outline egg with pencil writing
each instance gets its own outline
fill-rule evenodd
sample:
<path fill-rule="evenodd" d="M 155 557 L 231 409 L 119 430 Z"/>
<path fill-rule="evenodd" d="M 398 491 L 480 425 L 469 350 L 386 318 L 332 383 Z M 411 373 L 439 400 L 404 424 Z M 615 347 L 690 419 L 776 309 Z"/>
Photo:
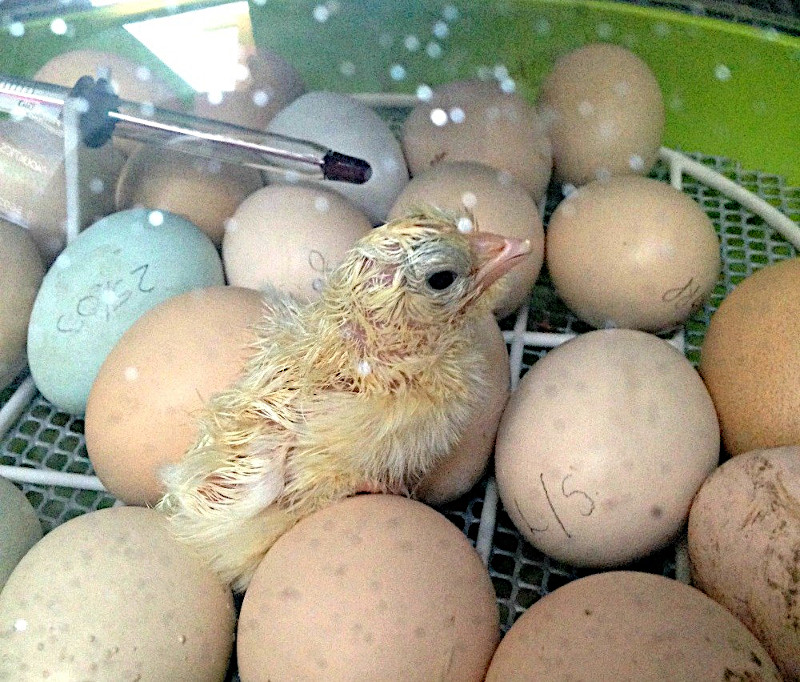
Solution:
<path fill-rule="evenodd" d="M 166 212 L 131 209 L 109 215 L 80 234 L 59 256 L 47 272 L 33 306 L 28 331 L 28 354 L 31 373 L 40 391 L 58 408 L 72 414 L 83 414 L 91 386 L 103 361 L 125 330 L 147 310 L 169 297 L 200 287 L 224 284 L 222 263 L 213 243 L 201 230 L 183 218 Z"/>

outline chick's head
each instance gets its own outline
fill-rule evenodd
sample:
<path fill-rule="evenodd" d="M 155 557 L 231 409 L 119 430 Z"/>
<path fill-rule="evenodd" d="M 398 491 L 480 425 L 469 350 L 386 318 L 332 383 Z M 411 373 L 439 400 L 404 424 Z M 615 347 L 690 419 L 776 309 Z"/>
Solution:
<path fill-rule="evenodd" d="M 530 250 L 530 242 L 500 236 L 478 230 L 474 217 L 453 215 L 436 209 L 424 209 L 376 228 L 357 243 L 330 280 L 329 294 L 345 299 L 375 324 L 389 326 L 394 323 L 436 325 L 451 323 L 460 318 L 481 298 L 492 299 L 484 295 L 491 286 L 522 259 Z"/>

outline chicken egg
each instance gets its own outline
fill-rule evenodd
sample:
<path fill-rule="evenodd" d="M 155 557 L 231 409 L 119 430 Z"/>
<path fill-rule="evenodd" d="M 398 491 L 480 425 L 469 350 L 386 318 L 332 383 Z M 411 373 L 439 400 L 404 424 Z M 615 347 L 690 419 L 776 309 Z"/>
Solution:
<path fill-rule="evenodd" d="M 305 300 L 316 298 L 330 273 L 340 262 L 356 241 L 371 231 L 372 225 L 369 219 L 355 204 L 338 194 L 318 188 L 287 185 L 272 185 L 258 190 L 243 201 L 227 224 L 222 244 L 222 255 L 228 282 L 233 285 L 261 290 L 271 285 Z"/>
<path fill-rule="evenodd" d="M 220 93 L 197 93 L 194 103 L 194 114 L 200 117 L 214 119 L 255 130 L 265 130 L 276 113 L 287 106 L 306 91 L 301 75 L 289 63 L 276 53 L 262 49 L 248 46 L 241 48 L 240 69 L 242 77 L 234 82 L 234 89 Z"/>
<path fill-rule="evenodd" d="M 37 121 L 24 119 L 19 121 L 0 119 L 0 178 L 0 212 L 26 228 L 36 243 L 46 265 L 50 265 L 65 245 L 67 236 L 66 183 L 63 137 L 59 130 L 49 130 Z M 79 230 L 114 211 L 114 189 L 125 156 L 108 144 L 98 149 L 82 149 L 78 187 L 80 202 Z"/>
<path fill-rule="evenodd" d="M 375 225 L 384 222 L 391 206 L 409 179 L 408 169 L 400 144 L 385 121 L 367 105 L 348 95 L 332 92 L 314 91 L 303 94 L 278 113 L 268 125 L 268 132 L 311 141 L 338 152 L 364 160 L 369 163 L 372 173 L 367 182 L 359 184 L 333 180 L 306 180 L 294 174 L 268 173 L 270 182 L 279 183 L 292 183 L 301 182 L 339 193 L 357 205 Z"/>
<path fill-rule="evenodd" d="M 509 396 L 510 364 L 508 350 L 501 331 L 493 315 L 489 314 L 472 323 L 470 331 L 472 345 L 479 348 L 489 368 L 488 394 L 481 404 L 480 411 L 470 422 L 451 452 L 442 459 L 420 482 L 413 492 L 420 501 L 435 505 L 442 505 L 457 499 L 468 492 L 480 479 L 486 470 L 493 449 L 500 420 Z"/>
<path fill-rule="evenodd" d="M 116 507 L 83 514 L 58 526 L 37 543 L 17 565 L 0 594 L 0 638 L 3 648 L 0 657 L 0 679 L 28 682 L 44 680 L 93 680 L 97 682 L 119 682 L 123 680 L 190 680 L 194 682 L 222 682 L 232 649 L 235 615 L 232 593 L 189 551 L 174 539 L 160 513 L 140 507 Z"/>
<path fill-rule="evenodd" d="M 178 461 L 198 436 L 196 417 L 212 394 L 225 388 L 238 378 L 248 356 L 248 345 L 255 340 L 254 328 L 264 314 L 261 294 L 250 289 L 227 286 L 217 286 L 194 290 L 168 299 L 147 311 L 122 335 L 101 366 L 89 393 L 85 418 L 86 449 L 96 473 L 108 491 L 127 504 L 154 505 L 164 493 L 158 471 L 165 465 Z"/>
<path fill-rule="evenodd" d="M 797 414 L 800 401 L 800 300 L 800 258 L 794 258 L 766 266 L 741 281 L 727 296 L 712 316 L 701 347 L 700 372 L 708 388 L 719 416 L 724 447 L 729 454 L 735 455 L 754 449 L 800 444 L 800 421 Z"/>
<path fill-rule="evenodd" d="M 667 342 L 645 332 L 619 329 L 587 332 L 550 351 L 523 376 L 502 417 L 495 452 L 495 469 L 500 497 L 515 526 L 532 545 L 544 553 L 574 566 L 605 567 L 624 565 L 671 543 L 686 521 L 691 500 L 719 459 L 719 429 L 713 405 L 700 377 L 687 359 Z"/>
<path fill-rule="evenodd" d="M 596 327 L 623 327 L 655 332 L 665 330 L 684 322 L 705 303 L 717 282 L 721 267 L 720 244 L 712 222 L 697 202 L 669 184 L 649 178 L 619 177 L 587 184 L 565 198 L 554 211 L 548 224 L 545 249 L 548 270 L 557 294 L 578 317 Z"/>
<path fill-rule="evenodd" d="M 0 218 L 0 389 L 7 385 L 21 371 L 25 361 L 25 352 L 28 324 L 33 304 L 44 276 L 44 265 L 35 243 L 29 233 L 21 227 Z"/>
<path fill-rule="evenodd" d="M 649 66 L 631 51 L 621 46 L 605 43 L 596 43 L 583 46 L 561 57 L 543 82 L 539 94 L 538 105 L 552 143 L 554 174 L 556 181 L 578 185 L 611 176 L 636 174 L 645 175 L 653 168 L 660 148 L 665 119 L 663 97 L 658 83 Z"/>
<path fill-rule="evenodd" d="M 116 210 L 138 207 L 168 211 L 186 218 L 208 235 L 216 245 L 221 244 L 226 222 L 244 199 L 264 185 L 260 172 L 252 168 L 196 157 L 167 146 L 142 145 L 131 154 L 122 170 L 116 189 Z"/>
<path fill-rule="evenodd" d="M 103 361 L 126 329 L 147 310 L 169 297 L 192 289 L 224 283 L 221 260 L 211 240 L 188 220 L 167 212 L 131 209 L 109 215 L 84 231 L 64 249 L 45 275 L 32 309 L 28 330 L 27 347 L 30 370 L 37 387 L 46 398 L 61 410 L 74 414 L 83 414 L 91 386 Z"/>
<path fill-rule="evenodd" d="M 495 305 L 495 313 L 500 318 L 512 313 L 526 300 L 540 272 L 544 257 L 544 231 L 536 204 L 525 190 L 509 174 L 475 162 L 439 163 L 414 178 L 398 197 L 389 214 L 390 219 L 400 218 L 424 204 L 455 212 L 471 212 L 479 229 L 503 236 L 530 240 L 531 250 L 524 260 L 501 279 L 503 290 Z"/>
<path fill-rule="evenodd" d="M 552 148 L 542 120 L 534 107 L 515 91 L 509 91 L 502 82 L 471 79 L 451 82 L 436 88 L 431 95 L 417 104 L 406 119 L 402 133 L 402 144 L 412 177 L 441 162 L 466 161 L 479 162 L 511 174 L 538 202 L 543 198 L 550 180 L 552 165 Z"/>
<path fill-rule="evenodd" d="M 464 682 L 482 680 L 498 639 L 498 612 L 490 575 L 464 534 L 442 515 L 422 503 L 391 495 L 361 495 L 338 502 L 303 519 L 277 541 L 262 561 L 243 599 L 237 634 L 237 655 L 242 682 L 309 679 L 426 682 L 433 680 Z"/>
<path fill-rule="evenodd" d="M 800 680 L 800 602 L 797 597 L 800 582 L 800 446 L 788 446 L 747 452 L 725 462 L 702 485 L 692 505 L 688 528 L 688 544 L 693 583 L 739 618 L 765 646 L 787 680 Z"/>
<path fill-rule="evenodd" d="M 15 567 L 33 545 L 41 539 L 43 532 L 36 512 L 25 495 L 15 484 L 8 480 L 0 477 L 0 531 L 0 592 Z"/>
<path fill-rule="evenodd" d="M 486 682 L 526 682 L 532 680 L 578 680 L 656 682 L 667 680 L 686 682 L 714 682 L 728 680 L 780 681 L 780 675 L 764 647 L 733 615 L 695 588 L 663 576 L 635 571 L 611 571 L 574 580 L 541 598 L 519 617 L 500 643 L 487 674 Z"/>

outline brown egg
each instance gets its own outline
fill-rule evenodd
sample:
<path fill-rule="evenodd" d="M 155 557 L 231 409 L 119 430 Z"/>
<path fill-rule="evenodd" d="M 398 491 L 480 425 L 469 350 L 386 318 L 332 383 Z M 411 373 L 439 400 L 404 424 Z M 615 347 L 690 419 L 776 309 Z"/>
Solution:
<path fill-rule="evenodd" d="M 462 682 L 482 680 L 498 638 L 498 611 L 489 574 L 464 534 L 440 514 L 424 504 L 398 496 L 362 495 L 339 502 L 302 520 L 276 542 L 259 567 L 244 597 L 237 634 L 237 656 L 242 682 L 274 680 L 352 680 L 424 682 L 435 680 Z"/>
<path fill-rule="evenodd" d="M 206 118 L 214 119 L 256 130 L 266 130 L 267 126 L 276 113 L 305 92 L 305 86 L 299 73 L 285 60 L 276 53 L 252 47 L 246 47 L 241 50 L 241 61 L 245 77 L 237 83 L 235 90 L 222 93 L 220 97 L 212 93 L 197 93 L 194 104 L 194 114 Z"/>
<path fill-rule="evenodd" d="M 800 531 L 800 445 L 751 451 L 726 462 L 707 479 L 694 500 L 689 518 L 688 544 L 694 584 L 737 616 L 765 646 L 787 681 L 800 679 Z"/>
<path fill-rule="evenodd" d="M 406 119 L 402 133 L 402 143 L 412 177 L 441 162 L 466 161 L 479 162 L 509 173 L 538 201 L 544 196 L 551 176 L 552 160 L 551 144 L 542 121 L 535 108 L 516 92 L 506 92 L 499 81 L 471 79 L 447 83 L 435 89 L 430 98 L 419 102 Z"/>
<path fill-rule="evenodd" d="M 501 502 L 521 534 L 541 552 L 575 566 L 604 568 L 628 564 L 670 544 L 684 526 L 694 494 L 719 461 L 719 429 L 711 400 L 697 372 L 680 352 L 656 336 L 639 331 L 618 329 L 589 331 L 548 352 L 522 378 L 505 409 L 496 440 L 495 470 Z"/>
<path fill-rule="evenodd" d="M 29 320 L 33 304 L 44 276 L 44 265 L 35 243 L 30 235 L 25 229 L 0 218 L 0 388 L 2 388 L 20 372 L 25 361 L 25 352 Z"/>
<path fill-rule="evenodd" d="M 149 508 L 117 507 L 88 513 L 61 524 L 36 544 L 19 563 L 0 594 L 0 637 L 2 641 L 0 679 L 27 682 L 46 680 L 93 680 L 97 682 L 119 682 L 123 680 L 190 680 L 194 682 L 219 682 L 223 680 L 232 648 L 235 614 L 232 594 L 192 553 L 174 539 L 161 515 Z"/>
<path fill-rule="evenodd" d="M 249 289 L 219 286 L 196 290 L 168 299 L 146 313 L 127 330 L 104 361 L 90 391 L 85 418 L 86 445 L 89 457 L 98 476 L 111 493 L 128 504 L 155 504 L 163 493 L 158 471 L 163 465 L 178 461 L 197 436 L 195 416 L 212 394 L 227 387 L 237 379 L 247 357 L 247 345 L 254 340 L 253 328 L 263 313 L 261 294 Z"/>
<path fill-rule="evenodd" d="M 366 215 L 346 198 L 323 189 L 290 185 L 274 185 L 257 190 L 242 203 L 227 224 L 222 247 L 224 265 L 229 284 L 261 290 L 270 285 L 306 300 L 317 298 L 328 274 L 337 266 L 357 240 L 371 231 L 372 225 Z"/>
<path fill-rule="evenodd" d="M 538 107 L 546 123 L 553 150 L 554 177 L 560 182 L 581 185 L 596 179 L 604 179 L 612 175 L 647 174 L 656 162 L 663 132 L 665 117 L 663 98 L 657 81 L 649 66 L 631 51 L 621 46 L 603 43 L 586 45 L 561 57 L 543 82 L 539 94 Z"/>
<path fill-rule="evenodd" d="M 87 75 L 97 78 L 106 70 L 110 72 L 112 89 L 123 99 L 170 109 L 181 110 L 185 108 L 174 88 L 147 67 L 129 58 L 114 53 L 89 49 L 79 49 L 67 51 L 57 55 L 41 66 L 34 76 L 34 80 L 61 85 L 65 87 L 72 88 L 80 77 Z M 127 155 L 135 149 L 139 143 L 119 138 L 114 138 L 114 145 Z"/>
<path fill-rule="evenodd" d="M 0 157 L 0 211 L 25 227 L 36 243 L 45 264 L 49 266 L 65 245 L 67 225 L 66 182 L 62 133 L 47 129 L 33 120 L 0 120 L 0 146 L 4 150 Z M 114 211 L 114 187 L 124 160 L 123 154 L 108 144 L 98 149 L 84 149 L 81 156 L 79 185 L 80 209 L 80 230 Z"/>
<path fill-rule="evenodd" d="M 531 252 L 522 262 L 500 280 L 503 284 L 504 292 L 496 303 L 495 313 L 499 318 L 511 314 L 526 300 L 540 272 L 544 256 L 544 231 L 536 205 L 527 192 L 508 174 L 479 163 L 466 162 L 438 164 L 412 179 L 394 203 L 389 214 L 390 219 L 401 217 L 421 204 L 429 204 L 442 209 L 458 212 L 468 210 L 473 213 L 479 229 L 504 236 L 531 240 Z"/>
<path fill-rule="evenodd" d="M 480 411 L 470 423 L 452 452 L 441 461 L 430 473 L 425 476 L 414 491 L 415 497 L 429 504 L 441 505 L 457 499 L 469 491 L 480 479 L 484 473 L 493 450 L 498 426 L 509 395 L 510 365 L 508 350 L 501 331 L 493 315 L 488 315 L 473 323 L 472 343 L 481 350 L 490 368 L 488 394 L 481 406 Z"/>
<path fill-rule="evenodd" d="M 493 659 L 486 678 L 487 682 L 527 682 L 533 680 L 594 680 L 599 682 L 627 680 L 639 682 L 716 682 L 726 680 L 780 681 L 780 677 L 766 650 L 746 628 L 729 612 L 694 588 L 663 576 L 637 572 L 616 571 L 584 577 L 562 586 L 533 604 L 515 623 L 502 640 Z"/>
<path fill-rule="evenodd" d="M 231 217 L 244 199 L 264 185 L 260 172 L 255 169 L 192 156 L 166 146 L 143 145 L 130 155 L 121 173 L 116 192 L 116 208 L 120 210 L 139 206 L 151 209 L 166 210 L 185 217 L 207 234 L 217 246 L 221 244 L 226 221 Z"/>
<path fill-rule="evenodd" d="M 754 449 L 800 444 L 800 422 L 797 415 L 800 402 L 800 299 L 800 259 L 795 258 L 767 266 L 743 280 L 724 300 L 712 317 L 701 350 L 700 371 L 705 381 L 719 416 L 724 446 L 730 454 L 735 455 Z"/>
<path fill-rule="evenodd" d="M 697 202 L 669 184 L 652 179 L 629 176 L 589 183 L 571 194 L 558 205 L 548 224 L 546 242 L 547 266 L 558 295 L 578 317 L 596 327 L 623 327 L 655 332 L 671 328 L 685 321 L 705 303 L 717 282 L 721 266 L 719 241 L 712 222 Z"/>

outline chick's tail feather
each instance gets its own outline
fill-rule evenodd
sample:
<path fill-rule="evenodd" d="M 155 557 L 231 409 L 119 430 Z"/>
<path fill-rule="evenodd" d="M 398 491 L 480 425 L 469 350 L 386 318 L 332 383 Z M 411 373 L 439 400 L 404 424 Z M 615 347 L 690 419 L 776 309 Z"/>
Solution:
<path fill-rule="evenodd" d="M 178 540 L 194 549 L 222 580 L 239 592 L 245 589 L 262 558 L 278 538 L 296 522 L 296 516 L 272 503 L 280 496 L 283 489 L 282 459 L 274 449 L 266 455 L 251 454 L 247 456 L 237 452 L 223 453 L 216 449 L 207 435 L 178 463 L 164 468 L 161 473 L 167 492 L 155 507 L 167 517 L 172 532 Z"/>

